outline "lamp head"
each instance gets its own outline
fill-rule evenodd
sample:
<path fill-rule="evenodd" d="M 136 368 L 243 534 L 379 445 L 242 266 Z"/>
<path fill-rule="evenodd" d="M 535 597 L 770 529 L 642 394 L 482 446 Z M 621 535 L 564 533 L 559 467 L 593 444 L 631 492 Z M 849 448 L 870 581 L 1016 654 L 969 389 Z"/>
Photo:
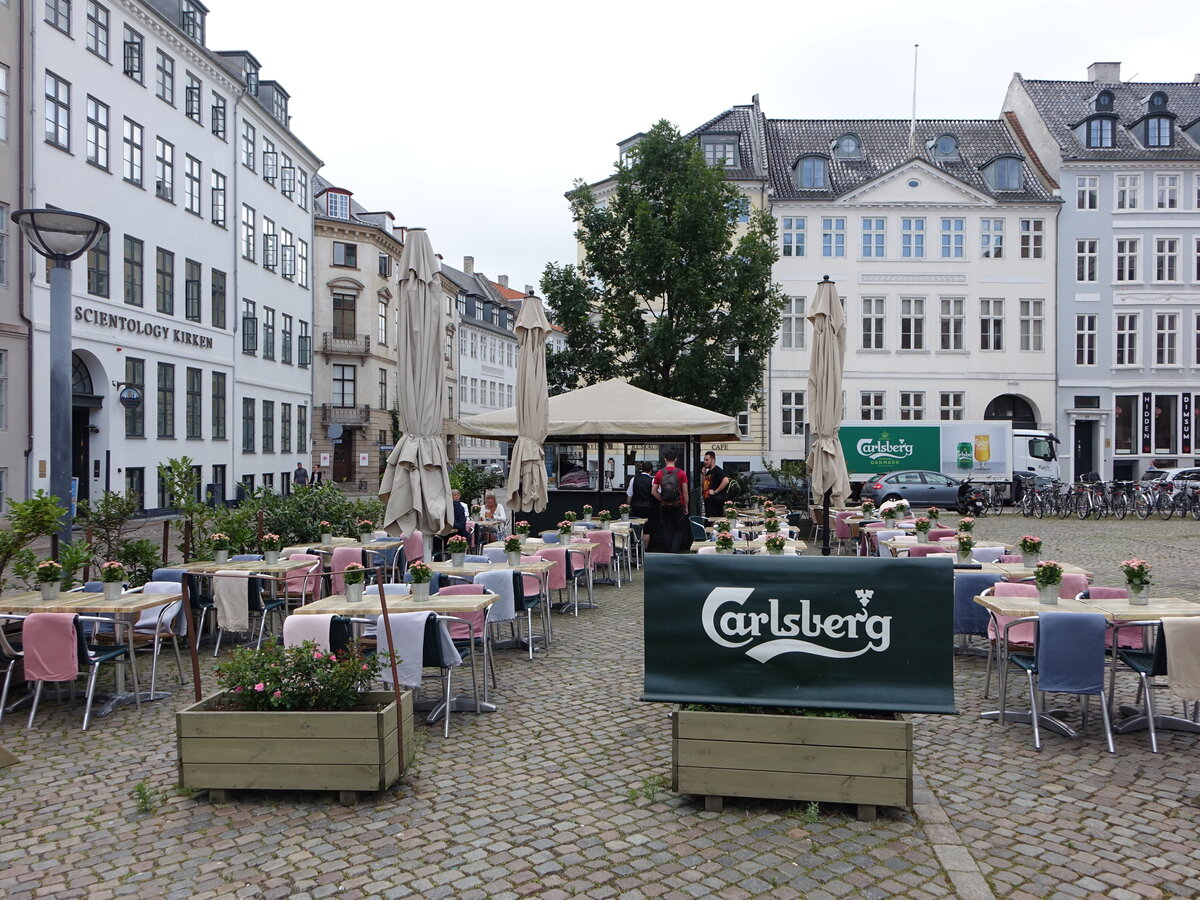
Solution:
<path fill-rule="evenodd" d="M 68 262 L 81 256 L 94 246 L 109 230 L 108 223 L 89 215 L 55 209 L 23 209 L 11 213 L 10 217 L 19 227 L 38 253 L 50 259 L 60 262 Z"/>

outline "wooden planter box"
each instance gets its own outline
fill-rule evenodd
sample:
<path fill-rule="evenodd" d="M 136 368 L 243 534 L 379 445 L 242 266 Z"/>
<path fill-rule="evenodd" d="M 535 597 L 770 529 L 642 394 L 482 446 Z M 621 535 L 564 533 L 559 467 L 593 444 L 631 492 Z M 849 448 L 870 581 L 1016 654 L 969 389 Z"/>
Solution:
<path fill-rule="evenodd" d="M 849 719 L 733 712 L 688 711 L 675 706 L 672 711 L 672 788 L 678 792 L 705 796 L 706 809 L 720 809 L 724 796 L 763 798 L 855 804 L 860 819 L 873 821 L 878 805 L 904 807 L 912 805 L 912 724 L 898 714 L 892 719 Z"/>
<path fill-rule="evenodd" d="M 177 744 L 180 787 L 209 790 L 211 799 L 222 803 L 227 789 L 336 790 L 342 803 L 355 803 L 359 791 L 382 791 L 394 784 L 411 761 L 414 753 L 412 696 L 408 691 L 402 695 L 404 728 L 403 765 L 397 743 L 397 723 L 394 693 L 388 692 L 362 693 L 364 704 L 388 704 L 379 710 L 266 712 L 210 710 L 209 706 L 222 695 L 210 697 L 177 713 Z"/>

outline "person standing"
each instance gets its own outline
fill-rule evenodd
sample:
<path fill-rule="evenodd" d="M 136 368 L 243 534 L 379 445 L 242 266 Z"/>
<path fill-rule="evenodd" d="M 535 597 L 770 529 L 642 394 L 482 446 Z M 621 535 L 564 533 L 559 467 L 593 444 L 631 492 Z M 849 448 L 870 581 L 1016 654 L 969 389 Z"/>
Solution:
<path fill-rule="evenodd" d="M 685 472 L 676 466 L 677 455 L 672 449 L 664 452 L 664 468 L 653 477 L 653 496 L 658 501 L 661 521 L 661 542 L 663 551 L 674 553 L 686 552 L 691 543 L 690 526 L 687 517 L 687 477 Z"/>
<path fill-rule="evenodd" d="M 632 515 L 646 520 L 643 526 L 643 546 L 648 548 L 652 532 L 658 530 L 658 512 L 653 493 L 652 463 L 643 460 L 638 466 L 639 470 L 630 481 L 627 489 Z"/>
<path fill-rule="evenodd" d="M 300 487 L 307 486 L 309 478 L 309 473 L 304 467 L 302 462 L 298 461 L 293 475 L 292 482 L 295 487 Z"/>
<path fill-rule="evenodd" d="M 702 471 L 703 478 L 702 482 L 705 517 L 711 519 L 716 519 L 722 517 L 727 495 L 727 489 L 729 485 L 729 479 L 723 469 L 716 464 L 716 459 L 714 451 L 709 451 L 704 454 L 704 463 Z"/>
<path fill-rule="evenodd" d="M 314 486 L 320 486 L 323 482 L 323 473 L 319 464 L 315 464 L 313 468 L 310 480 L 310 483 Z"/>

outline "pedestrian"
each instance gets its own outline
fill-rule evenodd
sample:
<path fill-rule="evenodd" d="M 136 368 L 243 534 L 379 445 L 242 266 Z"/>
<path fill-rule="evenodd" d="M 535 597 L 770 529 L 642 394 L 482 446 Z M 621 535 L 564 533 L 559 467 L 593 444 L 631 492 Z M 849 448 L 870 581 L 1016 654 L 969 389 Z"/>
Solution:
<path fill-rule="evenodd" d="M 723 469 L 716 464 L 716 459 L 714 451 L 707 451 L 704 455 L 704 463 L 702 471 L 703 478 L 702 482 L 704 505 L 704 513 L 707 519 L 719 519 L 723 514 L 724 507 L 727 497 L 727 489 L 729 485 L 729 479 Z"/>
<path fill-rule="evenodd" d="M 685 471 L 676 467 L 677 454 L 672 450 L 666 450 L 663 456 L 665 467 L 654 476 L 652 494 L 659 503 L 661 540 L 662 549 L 666 552 L 674 553 L 687 552 L 691 544 L 690 524 L 687 518 L 687 477 Z"/>
<path fill-rule="evenodd" d="M 652 464 L 648 461 L 642 461 L 638 466 L 638 471 L 630 481 L 627 487 L 627 493 L 633 517 L 645 519 L 642 538 L 644 547 L 648 549 L 652 532 L 658 532 L 658 510 L 653 494 Z"/>
<path fill-rule="evenodd" d="M 307 486 L 309 478 L 309 473 L 304 467 L 302 462 L 298 460 L 292 479 L 293 485 L 297 487 Z"/>
<path fill-rule="evenodd" d="M 310 484 L 314 486 L 322 485 L 323 481 L 323 473 L 319 464 L 315 464 L 313 468 L 310 480 Z"/>

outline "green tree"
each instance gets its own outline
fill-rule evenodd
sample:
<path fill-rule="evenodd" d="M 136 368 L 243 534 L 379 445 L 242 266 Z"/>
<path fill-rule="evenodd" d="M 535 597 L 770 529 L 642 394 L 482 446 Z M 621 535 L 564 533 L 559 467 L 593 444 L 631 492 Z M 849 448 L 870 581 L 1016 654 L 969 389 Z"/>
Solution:
<path fill-rule="evenodd" d="M 540 286 L 567 338 L 567 349 L 548 357 L 548 379 L 554 392 L 621 375 L 640 388 L 731 415 L 755 405 L 766 357 L 774 341 L 784 300 L 782 289 L 771 282 L 772 264 L 777 260 L 775 219 L 766 211 L 750 212 L 747 197 L 724 177 L 723 168 L 707 165 L 696 141 L 682 136 L 670 122 L 660 121 L 617 166 L 615 191 L 603 202 L 581 181 L 569 196 L 584 260 L 578 265 L 548 264 Z"/>

